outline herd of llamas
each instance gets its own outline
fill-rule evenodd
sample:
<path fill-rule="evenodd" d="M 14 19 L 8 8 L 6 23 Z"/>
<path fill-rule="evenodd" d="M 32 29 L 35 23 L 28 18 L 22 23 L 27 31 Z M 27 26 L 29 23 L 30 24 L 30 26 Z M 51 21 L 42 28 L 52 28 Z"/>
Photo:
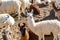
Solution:
<path fill-rule="evenodd" d="M 58 19 L 60 19 L 60 15 L 59 12 L 60 14 L 60 9 L 58 8 L 57 8 L 56 4 L 59 4 L 60 2 L 60 1 L 54 0 L 43 0 L 45 1 L 44 5 L 48 5 L 51 4 L 53 9 L 56 13 L 55 12 L 55 17 L 57 17 L 57 19 L 52 20 L 47 20 L 36 22 L 35 21 L 33 15 L 35 9 L 38 13 L 40 13 L 42 9 L 40 9 L 38 5 L 41 4 L 43 4 L 41 0 L 1 0 L 0 5 L 0 24 L 1 26 L 5 24 L 9 24 L 6 26 L 8 26 L 4 33 L 5 35 L 6 39 L 5 37 L 4 40 L 11 40 L 11 36 L 9 34 L 9 30 L 11 32 L 10 26 L 14 25 L 16 22 L 14 18 L 9 14 L 12 13 L 18 14 L 18 19 L 16 20 L 20 21 L 21 17 L 21 12 L 24 13 L 25 16 L 27 17 L 26 20 L 27 18 L 26 22 L 27 20 L 27 25 L 24 23 L 23 22 L 23 26 L 20 26 L 20 23 L 18 23 L 19 31 L 21 32 L 21 36 L 22 35 L 20 40 L 29 40 L 30 38 L 29 31 L 30 31 L 37 35 L 38 36 L 38 40 L 42 40 L 40 39 L 43 38 L 43 40 L 45 40 L 44 35 L 48 35 L 52 32 L 54 37 L 53 40 L 57 40 L 57 37 L 60 32 L 60 21 Z M 29 26 L 27 28 L 25 26 Z M 6 31 L 7 33 L 6 35 L 5 33 Z M 29 8 L 32 7 L 31 9 Z M 32 2 L 31 3 L 31 1 L 32 1 Z M 56 3 L 55 4 L 55 2 L 56 2 Z M 36 6 L 36 7 L 35 8 L 35 6 Z M 59 6 L 58 5 L 58 7 L 59 7 Z M 25 15 L 25 14 L 26 14 L 27 15 Z M 8 38 L 8 36 L 9 36 L 9 37 Z"/>

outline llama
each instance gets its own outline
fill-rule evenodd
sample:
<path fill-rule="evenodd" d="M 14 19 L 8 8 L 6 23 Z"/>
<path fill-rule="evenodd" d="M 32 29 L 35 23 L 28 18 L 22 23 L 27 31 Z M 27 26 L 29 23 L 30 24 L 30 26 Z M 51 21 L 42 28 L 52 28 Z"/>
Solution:
<path fill-rule="evenodd" d="M 4 13 L 2 14 L 0 14 L 0 24 L 2 24 L 2 25 L 7 23 L 9 25 L 14 25 L 15 21 L 13 17 L 11 17 L 7 12 L 6 14 Z"/>
<path fill-rule="evenodd" d="M 18 14 L 18 19 L 20 19 L 20 10 L 21 2 L 18 0 L 1 0 L 0 5 L 0 13 L 12 13 L 13 11 L 13 13 L 17 12 Z"/>
<path fill-rule="evenodd" d="M 39 8 L 39 6 L 34 3 L 30 6 L 30 12 L 33 8 L 35 14 L 38 13 L 36 14 L 40 14 L 40 11 L 43 9 Z"/>
<path fill-rule="evenodd" d="M 44 0 L 46 3 L 47 5 L 47 3 L 51 3 L 52 0 Z"/>
<path fill-rule="evenodd" d="M 4 14 L 6 13 L 2 14 L 0 14 L 0 26 L 3 25 L 4 27 L 4 24 L 8 24 L 7 30 L 6 28 L 5 30 L 3 31 L 7 33 L 2 37 L 5 39 L 4 36 L 6 36 L 6 40 L 8 40 L 10 38 L 11 40 L 11 36 L 8 34 L 13 32 L 11 31 L 10 26 L 10 25 L 14 25 L 15 21 L 13 17 L 11 17 L 8 13 Z"/>
<path fill-rule="evenodd" d="M 56 7 L 59 9 L 60 9 L 60 0 L 56 1 L 58 0 L 55 0 Z"/>
<path fill-rule="evenodd" d="M 19 0 L 22 2 L 21 5 L 22 12 L 25 13 L 25 9 L 29 7 L 31 5 L 30 0 Z"/>
<path fill-rule="evenodd" d="M 39 36 L 39 40 L 41 40 L 41 39 L 43 36 L 43 40 L 44 40 L 44 35 L 49 35 L 50 33 L 51 32 L 52 32 L 54 36 L 54 40 L 56 39 L 57 40 L 57 36 L 59 32 L 60 26 L 60 21 L 56 20 L 48 20 L 35 23 L 35 22 L 32 15 L 33 14 L 31 10 L 31 13 L 27 13 L 27 24 L 28 26 L 32 31 L 33 32 Z"/>
<path fill-rule="evenodd" d="M 35 3 L 40 4 L 42 3 L 41 0 L 34 0 Z"/>
<path fill-rule="evenodd" d="M 31 31 L 24 22 L 22 26 L 21 26 L 19 22 L 18 26 L 20 29 L 21 35 L 22 33 L 21 40 L 38 40 L 38 36 Z"/>
<path fill-rule="evenodd" d="M 22 33 L 21 40 L 29 40 L 29 33 L 26 27 L 25 26 L 26 24 L 24 22 L 22 26 L 21 27 L 19 22 L 18 26 L 20 29 L 21 35 Z"/>
<path fill-rule="evenodd" d="M 59 9 L 56 7 L 54 2 L 50 3 L 52 4 L 52 6 L 56 13 L 55 14 L 56 18 L 57 16 L 60 21 L 60 16 L 59 12 L 60 14 L 60 9 Z"/>

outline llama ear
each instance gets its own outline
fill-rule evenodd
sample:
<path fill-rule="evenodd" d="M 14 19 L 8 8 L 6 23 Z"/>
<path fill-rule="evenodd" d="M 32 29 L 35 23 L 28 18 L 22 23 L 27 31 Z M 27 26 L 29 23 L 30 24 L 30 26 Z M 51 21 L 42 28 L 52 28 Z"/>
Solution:
<path fill-rule="evenodd" d="M 33 10 L 30 12 L 33 13 Z"/>
<path fill-rule="evenodd" d="M 33 14 L 33 9 L 31 12 L 32 16 Z"/>
<path fill-rule="evenodd" d="M 27 17 L 28 14 L 28 11 L 26 10 L 25 9 L 26 13 L 25 11 Z"/>
<path fill-rule="evenodd" d="M 28 13 L 27 9 L 26 12 L 27 13 Z"/>

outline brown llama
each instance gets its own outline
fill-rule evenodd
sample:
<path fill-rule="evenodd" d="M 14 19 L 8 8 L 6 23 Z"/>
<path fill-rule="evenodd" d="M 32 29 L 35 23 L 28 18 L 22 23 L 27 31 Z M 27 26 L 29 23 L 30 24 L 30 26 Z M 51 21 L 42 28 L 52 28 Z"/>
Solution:
<path fill-rule="evenodd" d="M 22 35 L 20 40 L 29 40 L 29 34 L 26 27 L 25 28 L 25 24 L 24 22 L 22 26 L 21 27 L 19 22 L 18 26 L 20 29 L 20 31 Z"/>
<path fill-rule="evenodd" d="M 22 25 L 21 27 L 19 23 L 18 25 L 22 34 L 21 39 L 22 40 L 38 40 L 38 36 L 34 33 L 27 27 L 25 23 L 23 23 L 23 27 Z"/>

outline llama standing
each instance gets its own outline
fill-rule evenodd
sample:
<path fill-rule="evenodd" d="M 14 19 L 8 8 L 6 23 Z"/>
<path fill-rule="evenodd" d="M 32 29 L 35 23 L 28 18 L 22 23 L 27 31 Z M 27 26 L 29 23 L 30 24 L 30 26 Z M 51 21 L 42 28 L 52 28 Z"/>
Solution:
<path fill-rule="evenodd" d="M 18 15 L 18 19 L 20 19 L 20 10 L 21 2 L 18 0 L 1 0 L 0 5 L 0 13 L 16 13 L 17 11 Z"/>
<path fill-rule="evenodd" d="M 57 16 L 60 21 L 60 9 L 57 8 L 54 2 L 50 3 L 52 4 L 52 6 L 56 13 L 55 14 L 56 18 Z"/>
<path fill-rule="evenodd" d="M 57 36 L 59 32 L 60 26 L 60 21 L 56 20 L 48 20 L 35 23 L 34 18 L 33 20 L 33 15 L 32 14 L 34 13 L 30 12 L 32 13 L 27 13 L 27 24 L 28 26 L 32 31 L 33 32 L 39 36 L 39 40 L 41 40 L 41 39 L 43 36 L 43 40 L 44 40 L 44 35 L 48 35 L 52 32 L 54 36 L 54 40 L 57 40 Z"/>

